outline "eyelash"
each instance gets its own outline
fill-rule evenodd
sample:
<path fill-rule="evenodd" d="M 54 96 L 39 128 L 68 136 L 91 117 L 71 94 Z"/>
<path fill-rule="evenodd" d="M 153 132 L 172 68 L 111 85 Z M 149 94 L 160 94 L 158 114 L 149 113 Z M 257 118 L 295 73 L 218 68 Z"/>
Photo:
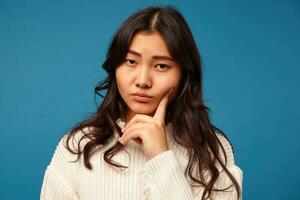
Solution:
<path fill-rule="evenodd" d="M 169 66 L 165 64 L 161 63 L 160 63 L 155 66 L 160 65 L 162 65 L 166 67 L 167 68 L 169 68 Z M 131 59 L 125 59 L 125 62 L 132 61 L 134 61 L 135 63 L 137 62 Z M 134 65 L 132 63 L 130 64 L 129 62 L 129 65 Z M 161 69 L 160 71 L 162 71 Z"/>

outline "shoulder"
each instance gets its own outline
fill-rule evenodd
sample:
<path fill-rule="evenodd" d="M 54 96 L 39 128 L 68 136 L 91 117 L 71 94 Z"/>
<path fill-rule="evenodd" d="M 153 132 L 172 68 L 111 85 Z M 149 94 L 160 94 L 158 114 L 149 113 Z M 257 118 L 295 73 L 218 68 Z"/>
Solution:
<path fill-rule="evenodd" d="M 54 154 L 52 158 L 52 162 L 51 163 L 55 162 L 58 160 L 64 160 L 68 161 L 72 160 L 76 160 L 77 156 L 74 152 L 82 151 L 86 143 L 91 139 L 86 138 L 85 136 L 88 130 L 89 131 L 91 130 L 87 128 L 84 128 L 84 129 L 76 131 L 72 133 L 69 131 L 65 133 L 61 137 L 58 142 L 56 146 Z"/>
<path fill-rule="evenodd" d="M 67 147 L 68 146 L 71 150 L 75 151 L 82 150 L 83 146 L 84 147 L 90 140 L 91 142 L 92 136 L 88 134 L 90 133 L 95 129 L 92 127 L 86 127 L 82 129 L 72 132 L 70 131 L 64 134 L 59 143 L 59 144 L 65 146 L 63 147 Z M 80 149 L 77 148 L 79 147 Z"/>
<path fill-rule="evenodd" d="M 227 169 L 235 179 L 237 182 L 242 192 L 243 175 L 243 171 L 242 170 L 239 166 L 235 164 L 234 157 L 234 153 L 232 144 L 227 138 L 227 137 L 222 134 L 216 131 L 216 135 L 218 139 L 223 147 L 227 158 L 227 162 L 225 163 L 224 153 L 221 148 L 220 146 L 219 151 L 219 153 L 222 161 L 225 165 Z M 214 186 L 215 187 L 219 189 L 222 189 L 228 187 L 232 184 L 232 182 L 231 178 L 229 178 L 228 174 L 224 172 L 224 169 L 220 166 L 219 162 L 216 167 L 217 167 L 220 173 L 219 177 Z M 219 196 L 223 198 L 230 199 L 236 199 L 236 190 L 233 190 L 233 192 L 216 192 L 218 193 L 213 192 L 212 198 L 217 200 Z"/>
<path fill-rule="evenodd" d="M 94 145 L 95 140 L 97 140 L 96 136 L 97 134 L 95 127 L 94 127 L 88 126 L 90 127 L 85 127 L 82 129 L 75 131 L 70 131 L 65 133 L 61 138 L 57 146 L 57 149 L 64 157 L 71 158 L 78 157 L 80 163 L 83 158 L 82 156 L 77 157 L 79 156 L 77 155 L 81 155 L 84 151 L 85 146 L 91 141 Z M 117 136 L 116 134 L 110 138 L 103 144 L 99 144 L 94 148 L 91 151 L 91 153 L 97 152 L 98 150 L 102 151 L 106 150 L 111 147 L 110 144 L 114 141 L 116 140 Z"/>
<path fill-rule="evenodd" d="M 224 148 L 224 152 L 221 147 L 219 148 L 219 152 L 221 159 L 223 163 L 229 171 L 236 179 L 240 186 L 242 185 L 243 177 L 243 172 L 241 168 L 237 165 L 236 164 L 234 158 L 234 153 L 232 144 L 227 137 L 222 134 L 218 132 L 216 132 L 217 137 L 221 144 L 223 148 Z M 224 186 L 224 184 L 227 185 L 226 182 L 231 183 L 231 182 L 226 174 L 227 173 L 222 173 L 221 174 L 219 178 L 218 185 Z M 217 167 L 221 173 L 224 170 L 223 169 L 218 162 Z M 225 162 L 225 159 L 224 153 L 226 154 L 227 162 Z"/>
<path fill-rule="evenodd" d="M 216 135 L 219 141 L 222 146 L 220 146 L 219 144 L 219 152 L 222 162 L 223 160 L 224 165 L 227 158 L 226 166 L 230 166 L 235 164 L 234 157 L 233 147 L 231 143 L 228 138 L 224 135 L 218 132 L 216 132 Z M 224 153 L 225 151 L 226 157 L 226 160 Z M 223 153 L 222 147 L 223 147 L 224 151 Z"/>

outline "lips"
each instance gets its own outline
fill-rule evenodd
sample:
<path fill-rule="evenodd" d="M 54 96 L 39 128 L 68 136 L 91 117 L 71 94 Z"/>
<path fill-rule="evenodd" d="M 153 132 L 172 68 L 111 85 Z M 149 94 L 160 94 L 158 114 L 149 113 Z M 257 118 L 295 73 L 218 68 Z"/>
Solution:
<path fill-rule="evenodd" d="M 150 99 L 154 98 L 146 94 L 142 93 L 135 93 L 133 94 L 132 95 L 134 100 L 135 100 L 139 102 L 146 103 L 150 101 L 152 100 Z"/>
<path fill-rule="evenodd" d="M 133 95 L 143 97 L 153 98 L 151 96 L 144 93 L 133 93 Z"/>

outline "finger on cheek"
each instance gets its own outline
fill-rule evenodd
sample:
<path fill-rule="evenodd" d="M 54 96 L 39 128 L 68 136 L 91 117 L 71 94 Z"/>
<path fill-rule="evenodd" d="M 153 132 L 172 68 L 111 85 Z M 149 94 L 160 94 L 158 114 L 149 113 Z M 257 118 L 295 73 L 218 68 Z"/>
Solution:
<path fill-rule="evenodd" d="M 168 94 L 168 98 L 169 102 L 172 100 L 175 95 L 174 88 L 173 88 L 169 90 Z"/>

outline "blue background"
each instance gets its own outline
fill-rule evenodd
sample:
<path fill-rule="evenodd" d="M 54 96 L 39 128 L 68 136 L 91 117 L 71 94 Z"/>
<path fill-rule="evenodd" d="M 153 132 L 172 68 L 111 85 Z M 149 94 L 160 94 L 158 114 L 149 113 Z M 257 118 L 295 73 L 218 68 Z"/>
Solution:
<path fill-rule="evenodd" d="M 50 161 L 59 138 L 77 122 L 85 118 L 96 109 L 93 93 L 94 86 L 107 75 L 101 68 L 108 44 L 117 27 L 131 14 L 137 9 L 156 4 L 164 5 L 171 4 L 180 9 L 191 28 L 203 58 L 204 68 L 204 88 L 205 102 L 210 108 L 212 122 L 225 132 L 234 144 L 236 162 L 244 171 L 243 194 L 244 199 L 300 199 L 299 189 L 300 183 L 299 139 L 300 121 L 299 69 L 300 45 L 300 5 L 299 1 L 194 1 L 114 1 L 104 2 L 88 0 L 26 1 L 0 0 L 0 134 L 1 140 L 0 149 L 1 153 L 0 166 L 0 199 L 38 199 L 45 170 Z"/>

